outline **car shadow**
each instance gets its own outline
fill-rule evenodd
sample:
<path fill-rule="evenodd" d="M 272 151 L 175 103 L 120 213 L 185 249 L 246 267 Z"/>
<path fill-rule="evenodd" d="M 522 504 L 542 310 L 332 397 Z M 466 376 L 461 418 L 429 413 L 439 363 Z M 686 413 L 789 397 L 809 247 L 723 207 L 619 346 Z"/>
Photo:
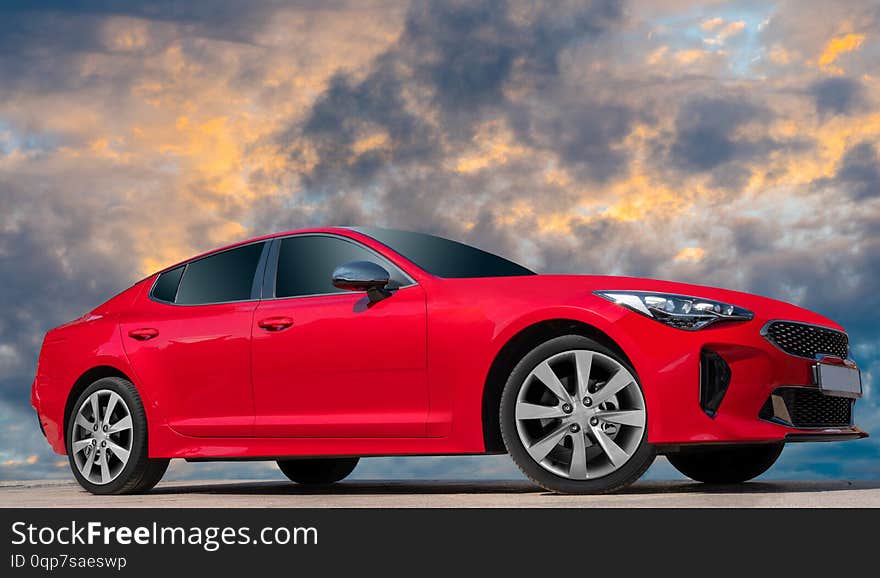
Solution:
<path fill-rule="evenodd" d="M 556 495 L 526 481 L 500 481 L 496 480 L 474 481 L 387 481 L 353 480 L 327 485 L 302 485 L 281 481 L 203 482 L 166 482 L 149 492 L 155 495 L 203 494 L 210 495 L 386 495 L 419 494 L 428 495 L 461 494 L 541 494 L 552 498 Z M 741 484 L 710 485 L 686 481 L 649 481 L 636 483 L 615 495 L 685 494 L 765 494 L 867 490 L 880 488 L 880 481 L 754 481 Z"/>

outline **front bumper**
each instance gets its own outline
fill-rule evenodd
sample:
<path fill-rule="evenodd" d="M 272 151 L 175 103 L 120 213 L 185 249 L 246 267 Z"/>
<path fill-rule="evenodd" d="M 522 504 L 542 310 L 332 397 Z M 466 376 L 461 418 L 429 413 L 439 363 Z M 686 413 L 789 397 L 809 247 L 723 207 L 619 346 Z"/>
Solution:
<path fill-rule="evenodd" d="M 853 424 L 851 418 L 844 423 L 840 418 L 827 424 L 800 426 L 795 422 L 778 419 L 776 413 L 767 413 L 767 403 L 773 404 L 773 394 L 793 388 L 824 397 L 814 379 L 815 360 L 786 353 L 762 335 L 761 329 L 767 320 L 756 319 L 747 322 L 720 324 L 698 331 L 683 331 L 668 327 L 637 314 L 627 314 L 617 321 L 619 327 L 628 334 L 642 338 L 633 340 L 633 347 L 640 349 L 630 356 L 642 382 L 649 410 L 649 441 L 661 447 L 693 444 L 756 443 L 788 441 L 832 441 L 863 438 L 869 435 Z M 728 383 L 722 397 L 707 412 L 705 387 L 701 396 L 701 378 L 705 380 L 705 365 L 701 365 L 701 356 L 705 359 L 707 351 L 719 356 L 729 368 Z M 853 399 L 837 402 L 834 397 L 832 404 L 848 404 L 851 413 Z"/>

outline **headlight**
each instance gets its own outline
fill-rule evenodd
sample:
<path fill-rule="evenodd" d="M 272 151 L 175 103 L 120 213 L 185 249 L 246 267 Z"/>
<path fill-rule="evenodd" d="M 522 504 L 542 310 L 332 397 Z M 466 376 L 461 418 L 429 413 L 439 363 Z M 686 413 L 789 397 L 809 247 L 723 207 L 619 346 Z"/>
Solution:
<path fill-rule="evenodd" d="M 726 321 L 749 321 L 755 316 L 751 311 L 729 304 L 708 299 L 673 294 L 639 291 L 594 291 L 595 295 L 599 296 L 670 326 L 687 330 L 699 330 L 715 322 Z"/>

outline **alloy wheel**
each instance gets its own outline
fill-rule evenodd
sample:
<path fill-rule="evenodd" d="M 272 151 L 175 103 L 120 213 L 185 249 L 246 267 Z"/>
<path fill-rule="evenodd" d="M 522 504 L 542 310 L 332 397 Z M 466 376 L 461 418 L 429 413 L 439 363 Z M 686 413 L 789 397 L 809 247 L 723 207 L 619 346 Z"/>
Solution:
<path fill-rule="evenodd" d="M 108 484 L 118 477 L 128 463 L 133 445 L 133 426 L 131 412 L 123 398 L 117 392 L 107 389 L 100 389 L 89 395 L 77 409 L 73 431 L 71 449 L 76 466 L 80 473 L 88 482 L 98 485 Z"/>
<path fill-rule="evenodd" d="M 518 393 L 515 406 L 516 429 L 520 440 L 531 458 L 543 468 L 556 475 L 573 480 L 583 480 L 601 478 L 621 468 L 638 451 L 646 425 L 645 402 L 640 388 L 633 376 L 621 363 L 603 353 L 587 350 L 571 350 L 556 354 L 539 363 L 528 375 Z"/>

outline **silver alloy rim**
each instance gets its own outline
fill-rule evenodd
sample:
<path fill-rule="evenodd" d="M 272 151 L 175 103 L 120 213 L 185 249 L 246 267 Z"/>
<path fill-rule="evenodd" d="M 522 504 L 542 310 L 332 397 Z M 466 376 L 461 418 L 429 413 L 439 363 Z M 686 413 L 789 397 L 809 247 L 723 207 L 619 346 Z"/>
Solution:
<path fill-rule="evenodd" d="M 609 356 L 589 350 L 571 350 L 554 355 L 538 364 L 527 377 L 519 391 L 515 408 L 517 430 L 520 440 L 533 460 L 546 470 L 563 477 L 576 480 L 597 479 L 616 471 L 629 461 L 640 445 L 646 425 L 646 411 L 642 392 L 632 375 L 624 366 Z"/>
<path fill-rule="evenodd" d="M 72 455 L 77 468 L 82 476 L 92 484 L 105 485 L 117 478 L 128 463 L 133 443 L 133 428 L 130 410 L 120 395 L 112 390 L 103 389 L 94 392 L 80 405 L 76 414 L 72 438 Z"/>

